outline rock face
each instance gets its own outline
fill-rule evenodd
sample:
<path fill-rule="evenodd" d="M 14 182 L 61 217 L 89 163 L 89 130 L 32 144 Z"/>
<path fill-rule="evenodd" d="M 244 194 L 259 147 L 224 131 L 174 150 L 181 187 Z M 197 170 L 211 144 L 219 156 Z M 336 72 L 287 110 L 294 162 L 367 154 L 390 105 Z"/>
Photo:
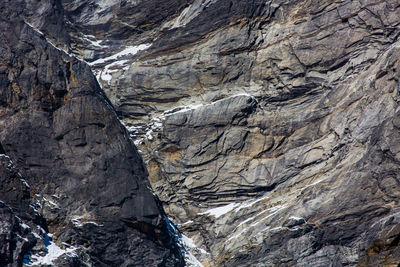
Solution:
<path fill-rule="evenodd" d="M 55 47 L 53 42 L 32 25 L 24 21 L 32 17 L 27 15 L 28 1 L 3 1 L 0 5 L 1 15 L 0 54 L 0 141 L 3 151 L 12 159 L 30 187 L 30 195 L 15 195 L 16 202 L 28 198 L 45 219 L 49 231 L 53 236 L 53 243 L 71 246 L 81 249 L 90 258 L 84 260 L 89 264 L 95 266 L 178 266 L 182 264 L 182 258 L 171 233 L 170 227 L 158 200 L 154 197 L 147 179 L 147 172 L 139 155 L 125 128 L 119 121 L 113 108 L 99 86 L 88 65 Z M 11 245 L 2 244 L 2 253 L 7 256 L 5 263 L 21 264 L 21 259 L 30 245 L 28 241 Z M 5 226 L 2 230 L 5 236 L 18 234 L 14 213 L 2 203 L 2 220 Z M 57 9 L 51 3 L 62 9 L 60 2 L 49 1 L 51 8 L 46 4 L 44 13 L 55 12 L 47 17 L 57 18 Z M 2 176 L 4 190 L 12 190 L 13 177 Z M 8 195 L 1 194 L 0 200 L 12 201 Z M 57 24 L 54 30 L 49 26 L 49 32 L 55 33 Z M 70 266 L 80 266 L 69 262 Z M 63 265 L 58 258 L 58 265 Z"/>
<path fill-rule="evenodd" d="M 9 157 L 0 153 L 0 192 L 1 196 L 0 207 L 0 262 L 1 266 L 19 266 L 23 263 L 24 255 L 28 254 L 37 241 L 31 230 L 29 225 L 39 226 L 43 224 L 43 219 L 29 204 L 29 186 L 18 171 Z M 0 152 L 4 152 L 0 146 Z"/>
<path fill-rule="evenodd" d="M 400 6 L 398 1 L 254 1 L 200 0 L 187 3 L 183 10 L 179 3 L 174 12 L 166 14 L 163 23 L 154 23 L 142 32 L 132 32 L 129 40 L 123 34 L 107 36 L 104 30 L 93 31 L 87 24 L 81 31 L 92 35 L 104 47 L 75 49 L 75 53 L 90 61 L 106 93 L 143 152 L 152 186 L 161 200 L 168 215 L 178 224 L 183 234 L 191 238 L 187 243 L 192 252 L 204 266 L 374 266 L 400 263 L 398 243 L 399 205 L 398 133 L 399 61 Z M 139 29 L 140 10 L 131 9 L 129 17 L 132 26 Z M 126 49 L 134 45 L 143 51 L 129 53 Z M 159 14 L 157 9 L 149 4 L 148 8 Z M 113 21 L 110 32 L 117 32 Z M 141 5 L 142 1 L 134 1 L 132 5 Z M 72 24 L 78 19 L 70 17 Z M 114 46 L 117 42 L 126 46 Z"/>
<path fill-rule="evenodd" d="M 166 212 L 183 234 L 180 238 L 185 247 L 187 266 L 394 266 L 400 263 L 399 157 L 400 2 L 387 0 L 338 1 L 314 0 L 278 1 L 220 0 L 167 1 L 94 1 L 46 0 L 41 4 L 25 0 L 28 9 L 0 7 L 3 13 L 19 10 L 20 16 L 45 35 L 40 34 L 26 23 L 2 21 L 2 63 L 0 71 L 1 94 L 0 142 L 31 186 L 31 192 L 56 240 L 81 247 L 94 265 L 149 266 L 183 264 L 160 205 L 148 189 L 147 175 Z M 117 116 L 123 121 L 142 153 L 145 166 Z M 51 43 L 86 61 L 90 66 L 53 48 Z M 95 74 L 105 93 L 99 87 L 91 71 Z M 42 22 L 47 19 L 55 22 L 50 25 Z"/>

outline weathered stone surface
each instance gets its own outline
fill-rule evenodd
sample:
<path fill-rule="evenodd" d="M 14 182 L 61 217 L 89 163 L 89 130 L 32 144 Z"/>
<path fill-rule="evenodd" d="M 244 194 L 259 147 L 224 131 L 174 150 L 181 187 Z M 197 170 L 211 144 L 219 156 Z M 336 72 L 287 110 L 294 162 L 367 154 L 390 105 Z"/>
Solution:
<path fill-rule="evenodd" d="M 3 154 L 0 154 L 0 227 L 0 266 L 21 266 L 25 256 L 33 248 L 37 241 L 30 230 L 28 225 L 43 225 L 43 218 L 30 207 L 29 202 L 29 186 L 17 170 L 9 157 Z M 0 143 L 0 152 L 4 152 Z"/>
<path fill-rule="evenodd" d="M 1 266 L 18 266 L 22 264 L 23 257 L 33 245 L 34 239 L 30 241 L 28 239 L 24 239 L 25 237 L 22 233 L 21 228 L 17 220 L 16 216 L 13 212 L 11 208 L 2 202 L 0 202 L 0 244 L 1 242 L 0 251 L 0 262 Z"/>
<path fill-rule="evenodd" d="M 152 185 L 168 214 L 185 236 L 181 238 L 190 252 L 205 266 L 374 266 L 400 264 L 398 240 L 399 234 L 399 110 L 400 6 L 398 1 L 304 1 L 195 0 L 191 1 L 74 1 L 63 0 L 65 22 L 57 18 L 57 25 L 65 25 L 69 38 L 58 39 L 53 30 L 42 28 L 48 40 L 70 40 L 70 50 L 90 64 L 105 92 L 142 152 Z M 66 213 L 45 205 L 41 210 L 60 240 L 85 246 L 96 260 L 101 257 L 103 264 L 133 264 L 145 259 L 144 264 L 153 265 L 172 251 L 164 248 L 162 256 L 151 253 L 163 245 L 148 242 L 141 233 L 145 232 L 160 239 L 167 238 L 155 233 L 164 227 L 159 204 L 146 189 L 145 166 L 130 163 L 139 161 L 139 156 L 131 143 L 127 142 L 127 134 L 105 103 L 87 65 L 64 55 L 51 65 L 64 67 L 47 69 L 49 58 L 18 66 L 12 74 L 6 66 L 0 68 L 0 79 L 10 90 L 2 92 L 1 105 L 13 107 L 4 111 L 3 126 L 10 122 L 20 127 L 0 131 L 1 140 L 7 153 L 13 156 L 36 185 L 44 185 L 37 203 L 44 203 L 42 197 L 55 202 Z M 19 88 L 30 88 L 36 84 L 46 85 L 40 94 L 12 93 Z M 19 10 L 34 26 L 42 25 L 36 15 Z M 31 43 L 19 41 L 28 59 L 37 58 L 22 44 Z M 26 83 L 22 87 L 13 85 L 13 75 Z M 133 174 L 136 178 L 127 186 L 122 181 Z M 47 8 L 37 13 L 53 19 Z M 201 265 L 188 256 L 187 265 Z M 28 146 L 24 140 L 38 132 Z M 122 241 L 114 244 L 110 231 Z M 131 253 L 136 246 L 142 249 L 142 254 Z M 40 148 L 42 153 L 38 159 L 32 153 Z M 119 252 L 130 257 L 114 259 Z M 101 218 L 117 218 L 109 224 Z M 136 232 L 125 238 L 126 229 Z M 95 246 L 89 241 L 92 236 L 98 241 Z M 44 177 L 50 177 L 51 182 L 42 183 Z M 47 54 L 60 52 L 50 48 Z M 88 195 L 92 202 L 84 202 Z"/>
<path fill-rule="evenodd" d="M 0 139 L 4 152 L 10 156 L 29 184 L 32 200 L 47 222 L 48 228 L 57 244 L 65 243 L 83 249 L 91 258 L 87 261 L 96 266 L 182 266 L 182 258 L 169 228 L 169 223 L 147 180 L 147 172 L 135 147 L 126 130 L 119 121 L 112 106 L 100 88 L 88 65 L 56 48 L 49 37 L 24 21 L 28 13 L 32 16 L 41 15 L 43 10 L 27 12 L 24 8 L 33 8 L 30 1 L 3 1 L 0 6 L 2 16 L 0 20 L 0 85 Z M 52 1 L 56 8 L 43 5 L 46 16 L 41 19 L 54 18 L 63 13 L 60 1 Z M 44 23 L 43 27 L 54 33 L 54 29 Z M 77 266 L 70 257 L 68 266 Z M 9 191 L 11 185 L 3 184 Z M 23 196 L 16 195 L 16 202 Z M 19 254 L 14 260 L 20 262 Z M 11 212 L 6 219 L 11 220 Z"/>
<path fill-rule="evenodd" d="M 35 1 L 37 0 L 25 0 L 25 7 L 23 10 L 23 16 L 25 21 L 37 29 L 44 33 L 49 40 L 58 46 L 67 49 L 70 45 L 70 37 L 66 29 L 66 21 L 64 18 L 64 9 L 62 5 L 61 1 L 55 0 Z"/>
<path fill-rule="evenodd" d="M 179 223 L 179 227 L 199 248 L 190 249 L 205 266 L 322 266 L 398 264 L 397 245 L 398 205 L 398 150 L 397 119 L 398 115 L 400 7 L 398 1 L 241 1 L 193 1 L 177 17 L 167 17 L 162 25 L 138 36 L 135 44 L 152 42 L 152 46 L 142 52 L 118 58 L 124 63 L 93 64 L 100 82 L 133 136 L 141 141 L 139 147 L 143 152 L 152 185 L 162 201 L 169 216 Z M 102 50 L 110 52 L 110 46 Z"/>

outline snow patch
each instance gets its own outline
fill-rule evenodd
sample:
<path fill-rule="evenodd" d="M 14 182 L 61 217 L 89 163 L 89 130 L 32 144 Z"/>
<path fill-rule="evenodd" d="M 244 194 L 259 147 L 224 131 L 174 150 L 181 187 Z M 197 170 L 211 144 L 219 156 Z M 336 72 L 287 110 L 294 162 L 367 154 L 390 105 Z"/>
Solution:
<path fill-rule="evenodd" d="M 33 231 L 31 233 L 33 234 L 36 239 L 40 239 L 41 241 L 42 237 L 38 235 L 38 234 Z"/>
<path fill-rule="evenodd" d="M 191 110 L 195 110 L 203 106 L 206 106 L 213 105 L 222 101 L 233 98 L 243 96 L 250 97 L 254 99 L 254 96 L 251 95 L 246 93 L 240 93 L 238 94 L 237 94 L 224 98 L 218 100 L 207 104 L 195 104 L 184 106 L 179 106 L 174 108 L 170 110 L 164 111 L 163 114 L 164 116 L 168 116 L 174 114 L 180 113 L 182 112 L 186 112 Z"/>
<path fill-rule="evenodd" d="M 130 137 L 133 139 L 136 146 L 142 145 L 146 139 L 150 141 L 154 140 L 154 136 L 162 129 L 163 123 L 167 117 L 178 113 L 192 111 L 207 105 L 212 105 L 221 101 L 232 98 L 241 96 L 245 96 L 255 98 L 247 93 L 240 93 L 235 95 L 222 99 L 216 101 L 208 104 L 196 104 L 181 106 L 174 107 L 173 109 L 163 111 L 162 113 L 157 116 L 152 117 L 152 120 L 146 125 L 139 124 L 135 125 L 126 125 L 122 122 L 121 122 L 126 128 L 130 134 Z M 97 72 L 97 77 L 99 81 L 101 72 Z M 108 77 L 109 79 L 112 77 Z"/>
<path fill-rule="evenodd" d="M 89 225 L 90 224 L 98 227 L 103 226 L 93 221 L 82 221 L 80 220 L 84 217 L 79 216 L 78 218 L 78 216 L 71 219 L 72 224 L 76 227 L 82 227 L 86 225 Z"/>
<path fill-rule="evenodd" d="M 37 229 L 43 234 L 46 234 L 46 232 L 41 226 L 37 225 Z M 51 237 L 51 234 L 49 234 L 47 235 Z"/>
<path fill-rule="evenodd" d="M 46 245 L 46 255 L 42 256 L 38 256 L 34 255 L 30 258 L 31 262 L 28 266 L 36 266 L 49 265 L 53 264 L 56 259 L 65 254 L 71 257 L 78 257 L 78 256 L 75 251 L 76 249 L 75 247 L 71 247 L 64 249 L 61 248 L 51 241 L 48 242 L 50 243 Z"/>
<path fill-rule="evenodd" d="M 198 248 L 197 247 L 192 239 L 184 235 L 182 235 L 181 239 L 180 239 L 185 249 L 184 248 L 185 255 L 185 259 L 187 266 L 194 267 L 204 267 L 190 251 L 190 249 L 196 249 L 203 253 L 209 254 L 206 251 Z"/>
<path fill-rule="evenodd" d="M 7 167 L 9 170 L 13 169 L 13 162 L 9 156 L 5 154 L 0 154 L 0 156 L 6 158 L 8 160 L 8 164 Z"/>
<path fill-rule="evenodd" d="M 16 234 L 17 237 L 21 240 L 26 241 L 24 242 L 29 242 L 27 238 L 20 236 L 22 235 Z"/>
<path fill-rule="evenodd" d="M 29 190 L 30 187 L 26 180 L 21 178 L 20 180 Z M 20 176 L 19 172 L 18 175 Z"/>
<path fill-rule="evenodd" d="M 42 197 L 42 198 L 45 203 L 45 205 L 49 206 L 51 208 L 60 209 L 60 207 L 54 202 L 45 198 L 46 197 Z"/>
<path fill-rule="evenodd" d="M 163 114 L 164 115 L 166 116 L 183 112 L 187 112 L 188 111 L 197 109 L 202 106 L 204 106 L 204 104 L 195 104 L 197 105 L 180 106 L 178 106 L 170 110 L 164 111 Z"/>
<path fill-rule="evenodd" d="M 24 229 L 30 229 L 30 226 L 24 223 L 20 223 L 20 226 Z"/>
<path fill-rule="evenodd" d="M 193 223 L 193 222 L 194 221 L 190 220 L 186 222 L 185 222 L 179 225 L 181 225 L 181 226 Z"/>
<path fill-rule="evenodd" d="M 305 219 L 303 218 L 294 216 L 290 216 L 289 219 L 297 221 L 301 221 Z"/>
<path fill-rule="evenodd" d="M 93 46 L 101 48 L 102 47 L 108 47 L 106 46 L 99 44 L 103 42 L 103 40 L 97 40 L 95 36 L 91 35 L 85 35 L 84 34 L 83 39 L 91 43 Z"/>
<path fill-rule="evenodd" d="M 283 204 L 285 205 L 278 205 L 264 210 L 254 216 L 251 217 L 242 222 L 237 226 L 235 228 L 233 232 L 231 233 L 233 234 L 227 241 L 238 238 L 239 237 L 246 233 L 259 224 L 263 222 L 267 219 L 278 213 L 282 209 L 286 208 L 287 204 Z M 248 226 L 243 229 L 238 233 L 236 233 L 236 230 L 238 230 L 240 226 L 241 226 L 250 222 L 250 221 L 254 221 L 251 225 Z M 269 213 L 268 215 L 264 217 L 257 221 L 255 221 L 256 219 L 256 218 L 265 213 Z M 269 225 L 263 231 L 270 229 Z"/>
<path fill-rule="evenodd" d="M 147 139 L 151 141 L 152 139 L 153 141 L 153 135 L 152 137 L 153 130 L 151 129 L 147 131 L 145 136 L 146 136 Z"/>
<path fill-rule="evenodd" d="M 268 198 L 268 195 L 267 197 L 263 197 L 253 201 L 248 201 L 242 204 L 238 207 L 236 208 L 236 212 L 240 211 L 242 209 L 248 208 L 253 206 L 255 204 L 263 200 Z"/>
<path fill-rule="evenodd" d="M 104 69 L 96 73 L 96 77 L 99 82 L 100 78 L 101 80 L 105 81 L 109 84 L 110 84 L 112 77 L 112 73 L 117 72 L 119 68 L 120 69 L 126 70 L 129 66 L 123 66 L 129 61 L 127 60 L 121 60 L 113 62 L 112 63 L 105 66 Z"/>
<path fill-rule="evenodd" d="M 64 53 L 71 57 L 77 58 L 71 54 L 65 50 L 61 48 L 58 47 L 54 44 L 47 38 L 46 37 L 43 33 L 31 24 L 25 21 L 25 23 L 29 26 L 35 31 L 44 37 L 44 38 L 47 42 L 49 44 L 59 51 Z M 83 60 L 78 58 L 77 59 L 83 62 L 86 62 Z"/>
<path fill-rule="evenodd" d="M 146 49 L 150 47 L 153 44 L 140 44 L 142 45 L 135 46 L 131 46 L 127 47 L 123 50 L 111 56 L 104 58 L 99 59 L 88 64 L 91 65 L 91 66 L 106 63 L 105 62 L 118 59 L 120 57 L 128 55 L 134 55 L 138 53 L 138 52 Z"/>
<path fill-rule="evenodd" d="M 121 69 L 126 71 L 129 67 L 128 60 L 118 60 L 118 58 L 125 56 L 131 55 L 132 56 L 136 54 L 140 51 L 144 50 L 150 47 L 153 44 L 141 44 L 137 46 L 128 46 L 123 50 L 115 54 L 108 57 L 98 59 L 92 62 L 88 63 L 91 66 L 95 66 L 101 64 L 107 63 L 108 61 L 112 63 L 108 64 L 99 71 L 93 71 L 100 85 L 100 79 L 107 82 L 107 84 L 110 84 L 112 79 L 112 73 L 116 72 Z M 93 44 L 99 45 L 98 41 Z"/>
<path fill-rule="evenodd" d="M 127 129 L 130 134 L 130 137 L 134 139 L 135 140 L 134 142 L 136 146 L 143 144 L 144 140 L 146 139 L 150 141 L 154 140 L 154 135 L 158 133 L 161 129 L 163 125 L 162 121 L 166 118 L 162 115 L 159 117 L 155 117 L 152 122 L 148 123 L 147 127 L 146 127 L 142 125 L 136 125 L 128 126 L 124 124 L 123 124 Z"/>
<path fill-rule="evenodd" d="M 216 218 L 218 218 L 223 215 L 231 211 L 240 204 L 237 203 L 230 203 L 230 204 L 223 206 L 207 210 L 207 211 L 198 214 L 200 215 L 204 215 L 213 216 Z"/>

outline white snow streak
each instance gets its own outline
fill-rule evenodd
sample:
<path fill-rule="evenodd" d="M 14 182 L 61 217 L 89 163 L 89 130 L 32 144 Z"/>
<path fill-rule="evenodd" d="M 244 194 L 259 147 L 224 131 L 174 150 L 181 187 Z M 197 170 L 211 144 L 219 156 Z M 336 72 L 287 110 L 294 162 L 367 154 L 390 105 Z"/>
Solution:
<path fill-rule="evenodd" d="M 207 211 L 198 214 L 201 215 L 206 215 L 213 216 L 216 218 L 217 218 L 231 211 L 240 204 L 236 203 L 230 203 L 230 204 L 223 206 L 207 210 Z"/>
<path fill-rule="evenodd" d="M 130 46 L 126 48 L 120 52 L 108 57 L 99 59 L 88 64 L 91 65 L 96 65 L 104 63 L 108 61 L 115 60 L 119 58 L 120 57 L 128 55 L 134 55 L 138 53 L 138 52 L 146 49 L 150 47 L 152 45 L 150 44 L 140 44 L 142 45 L 134 46 Z"/>
<path fill-rule="evenodd" d="M 250 97 L 254 99 L 255 98 L 251 95 L 246 93 L 239 93 L 216 101 L 206 104 L 196 104 L 184 106 L 178 106 L 170 110 L 164 111 L 163 114 L 164 116 L 168 116 L 182 112 L 190 111 L 191 110 L 195 110 L 199 108 L 204 106 L 208 106 L 213 105 L 219 102 L 229 99 L 241 96 L 246 96 Z"/>
<path fill-rule="evenodd" d="M 26 21 L 24 22 L 29 26 L 35 31 L 41 35 L 45 36 L 44 35 L 39 29 L 38 29 L 31 24 Z"/>
<path fill-rule="evenodd" d="M 100 44 L 104 41 L 102 40 L 97 40 L 95 36 L 91 35 L 86 35 L 82 38 L 85 40 L 91 43 L 93 46 L 98 47 L 108 47 Z"/>
<path fill-rule="evenodd" d="M 83 227 L 84 225 L 91 224 L 98 227 L 102 226 L 104 225 L 99 225 L 99 224 L 93 221 L 87 221 L 89 220 L 83 221 L 80 220 L 85 219 L 81 216 L 76 216 L 72 218 L 71 221 L 75 227 Z"/>

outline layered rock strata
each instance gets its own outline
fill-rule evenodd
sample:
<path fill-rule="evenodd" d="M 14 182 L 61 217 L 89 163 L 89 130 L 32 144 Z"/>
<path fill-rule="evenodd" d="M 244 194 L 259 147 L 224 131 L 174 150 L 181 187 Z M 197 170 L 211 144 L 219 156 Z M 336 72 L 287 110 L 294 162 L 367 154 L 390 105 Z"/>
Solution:
<path fill-rule="evenodd" d="M 19 41 L 2 47 L 28 55 L 23 63 L 5 53 L 1 80 L 9 88 L 3 99 L 3 126 L 10 122 L 17 127 L 3 127 L 0 136 L 5 152 L 15 160 L 33 188 L 40 186 L 39 199 L 43 197 L 62 207 L 62 213 L 46 208 L 41 211 L 58 240 L 85 247 L 97 264 L 134 264 L 125 257 L 114 257 L 120 249 L 133 260 L 145 259 L 144 264 L 176 264 L 179 260 L 165 235 L 167 226 L 157 202 L 146 189 L 145 169 L 125 132 L 89 71 L 93 71 L 105 92 L 142 152 L 152 185 L 169 216 L 183 233 L 181 239 L 187 249 L 187 264 L 197 266 L 378 266 L 399 264 L 399 181 L 398 140 L 400 32 L 400 2 L 387 0 L 337 1 L 249 1 L 205 0 L 183 1 L 48 1 L 40 9 L 20 12 L 25 21 L 45 34 L 35 34 L 48 53 L 58 54 L 56 62 L 44 64 L 32 54 L 41 54 L 41 50 L 29 50 L 31 41 L 18 37 Z M 102 230 L 106 224 L 111 233 L 135 232 L 117 245 Z M 50 42 L 89 62 L 90 67 L 52 48 Z M 26 24 L 17 24 L 16 29 L 3 32 L 33 31 Z M 165 242 L 151 242 L 139 233 L 145 233 Z M 45 24 L 38 14 L 56 21 L 51 25 Z M 37 133 L 28 144 L 23 136 L 33 136 L 22 129 Z M 133 174 L 135 183 L 126 187 L 125 180 Z M 139 256 L 133 247 L 147 247 Z M 99 240 L 94 246 L 89 240 L 89 234 Z M 42 152 L 37 160 L 33 154 L 40 147 Z M 157 248 L 165 251 L 156 257 L 153 251 Z M 115 218 L 110 226 L 102 218 Z M 53 79 L 45 77 L 61 77 L 56 87 Z M 29 86 L 20 86 L 30 76 Z M 130 243 L 126 251 L 118 245 Z M 90 204 L 82 200 L 90 195 Z M 42 70 L 31 76 L 32 69 Z M 31 90 L 32 84 L 43 89 Z M 77 187 L 78 181 L 88 186 Z M 150 205 L 142 211 L 142 203 Z M 13 84 L 17 76 L 21 82 Z M 74 110 L 85 111 L 75 115 Z M 12 40 L 11 35 L 2 39 Z"/>
<path fill-rule="evenodd" d="M 216 1 L 190 1 L 183 11 L 177 4 L 175 13 L 144 33 L 135 33 L 132 45 L 146 45 L 140 52 L 119 54 L 124 48 L 114 49 L 103 40 L 108 40 L 101 31 L 95 36 L 104 46 L 104 61 L 93 58 L 92 68 L 98 72 L 98 79 L 120 115 L 143 152 L 153 187 L 161 199 L 168 214 L 191 240 L 186 241 L 203 266 L 297 266 L 358 265 L 373 266 L 398 263 L 398 185 L 397 132 L 398 102 L 400 11 L 398 1 Z"/>
<path fill-rule="evenodd" d="M 61 41 L 68 38 L 53 38 L 43 33 L 27 20 L 38 21 L 27 11 L 32 1 L 3 1 L 0 5 L 1 15 L 0 52 L 0 140 L 3 152 L 10 157 L 30 187 L 28 195 L 14 197 L 20 201 L 28 197 L 32 205 L 44 217 L 46 226 L 52 235 L 52 240 L 46 243 L 48 255 L 55 248 L 71 252 L 73 247 L 83 251 L 83 262 L 60 258 L 50 262 L 56 266 L 81 266 L 88 264 L 94 266 L 178 266 L 183 264 L 181 255 L 159 202 L 150 189 L 146 170 L 136 149 L 126 130 L 119 121 L 113 108 L 101 89 L 87 64 L 69 55 L 56 46 L 55 40 Z M 31 239 L 26 241 L 0 247 L 7 257 L 5 264 L 21 265 L 21 258 L 33 245 Z M 2 204 L 2 219 L 7 227 L 2 228 L 2 236 L 19 235 L 12 210 Z M 48 1 L 39 14 L 47 14 L 49 18 L 57 18 L 57 9 L 46 4 L 51 3 L 62 9 L 59 1 Z M 34 260 L 44 257 L 34 255 L 25 262 L 29 265 L 42 264 Z M 42 23 L 51 33 L 55 33 L 58 26 L 50 27 L 49 20 Z M 3 202 L 9 199 L 7 195 L 2 194 L 0 198 Z M 2 183 L 6 190 L 14 190 L 9 185 Z M 1 175 L 2 179 L 9 183 L 11 178 Z M 38 240 L 51 234 L 44 233 Z"/>

